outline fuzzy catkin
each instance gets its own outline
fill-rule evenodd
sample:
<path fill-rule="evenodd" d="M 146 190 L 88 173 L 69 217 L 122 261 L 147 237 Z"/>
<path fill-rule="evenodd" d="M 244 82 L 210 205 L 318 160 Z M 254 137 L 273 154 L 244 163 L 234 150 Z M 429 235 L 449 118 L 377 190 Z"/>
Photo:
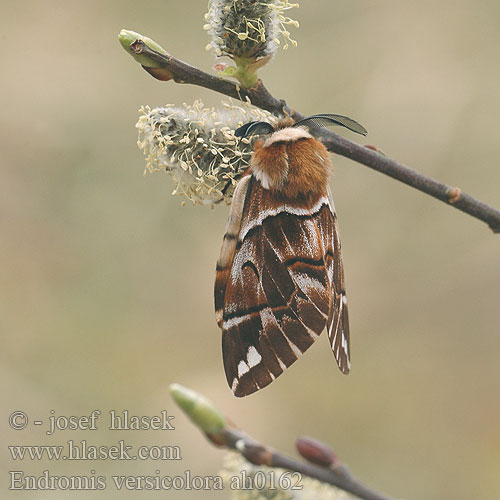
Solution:
<path fill-rule="evenodd" d="M 241 173 L 248 165 L 252 152 L 251 142 L 247 139 L 238 140 L 234 135 L 234 129 L 249 121 L 275 121 L 270 113 L 246 105 L 238 106 L 230 102 L 223 103 L 223 110 L 205 107 L 201 101 L 197 99 L 192 105 L 184 104 L 181 108 L 170 105 L 164 107 L 151 109 L 147 106 L 140 109 L 140 116 L 136 126 L 138 130 L 138 146 L 143 152 L 146 158 L 146 171 L 151 172 L 165 170 L 170 174 L 174 183 L 173 195 L 182 195 L 195 204 L 210 205 L 224 201 L 229 204 L 236 183 Z"/>
<path fill-rule="evenodd" d="M 290 38 L 290 33 L 286 28 L 287 24 L 297 27 L 299 23 L 284 15 L 284 11 L 299 5 L 290 3 L 289 0 L 263 0 L 259 1 L 245 0 L 210 0 L 208 13 L 204 16 L 207 22 L 204 27 L 208 32 L 212 39 L 207 48 L 213 50 L 216 56 L 228 56 L 234 59 L 239 58 L 253 60 L 261 59 L 273 55 L 281 43 L 280 36 L 284 41 L 283 49 L 288 47 L 288 42 L 296 46 L 295 41 Z"/>

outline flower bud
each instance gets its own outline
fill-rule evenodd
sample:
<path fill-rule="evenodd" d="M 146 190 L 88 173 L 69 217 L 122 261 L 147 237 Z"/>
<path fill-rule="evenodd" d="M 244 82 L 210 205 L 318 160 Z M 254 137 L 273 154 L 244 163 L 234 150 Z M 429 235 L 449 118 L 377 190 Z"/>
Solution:
<path fill-rule="evenodd" d="M 166 50 L 153 40 L 134 31 L 122 29 L 118 36 L 119 41 L 123 48 L 140 64 L 147 68 L 160 68 L 161 64 L 148 58 L 148 57 L 142 54 L 138 54 L 134 53 L 131 46 L 135 40 L 140 40 L 152 49 L 164 55 L 168 54 Z"/>
<path fill-rule="evenodd" d="M 225 419 L 212 402 L 207 399 L 198 393 L 179 384 L 170 384 L 169 390 L 171 395 L 177 404 L 197 427 L 208 435 L 218 436 L 222 430 L 226 425 Z"/>
<path fill-rule="evenodd" d="M 329 467 L 336 464 L 338 460 L 332 449 L 323 443 L 314 439 L 307 437 L 301 437 L 296 439 L 296 447 L 301 456 L 310 462 L 325 467 Z"/>

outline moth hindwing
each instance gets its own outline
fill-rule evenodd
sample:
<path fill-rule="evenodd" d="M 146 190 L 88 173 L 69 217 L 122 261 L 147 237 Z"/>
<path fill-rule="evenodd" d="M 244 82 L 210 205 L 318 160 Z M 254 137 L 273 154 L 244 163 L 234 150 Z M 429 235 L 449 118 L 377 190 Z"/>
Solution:
<path fill-rule="evenodd" d="M 278 125 L 278 129 L 271 135 L 256 142 L 248 174 L 241 179 L 236 187 L 216 273 L 215 290 L 216 319 L 221 329 L 224 365 L 228 384 L 236 396 L 246 396 L 268 385 L 309 348 L 326 326 L 332 349 L 342 373 L 349 372 L 349 328 L 340 245 L 334 208 L 327 182 L 330 168 L 328 152 L 306 129 Z"/>

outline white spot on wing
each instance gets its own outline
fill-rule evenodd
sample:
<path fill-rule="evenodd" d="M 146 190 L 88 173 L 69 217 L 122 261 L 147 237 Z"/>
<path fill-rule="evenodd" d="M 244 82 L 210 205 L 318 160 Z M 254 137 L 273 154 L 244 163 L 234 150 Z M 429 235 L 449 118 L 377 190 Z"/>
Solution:
<path fill-rule="evenodd" d="M 246 373 L 249 371 L 249 367 L 244 361 L 240 361 L 240 362 L 238 365 L 238 377 L 240 378 Z"/>
<path fill-rule="evenodd" d="M 250 346 L 248 350 L 247 357 L 247 362 L 249 367 L 252 368 L 254 367 L 261 362 L 262 358 L 258 351 L 257 350 L 254 346 Z"/>

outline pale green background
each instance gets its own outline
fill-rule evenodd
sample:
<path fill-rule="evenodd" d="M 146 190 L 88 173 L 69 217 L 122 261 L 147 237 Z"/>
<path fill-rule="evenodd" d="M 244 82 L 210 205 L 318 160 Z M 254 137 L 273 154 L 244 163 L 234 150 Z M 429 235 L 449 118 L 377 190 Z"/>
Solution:
<path fill-rule="evenodd" d="M 154 38 L 173 54 L 210 72 L 214 59 L 203 50 L 208 41 L 202 28 L 206 2 L 168 1 L 1 2 L 1 62 L 0 303 L 2 406 L 2 434 L 9 444 L 62 443 L 71 438 L 106 445 L 123 438 L 132 444 L 180 444 L 183 463 L 12 463 L 2 444 L 2 498 L 67 499 L 77 493 L 6 493 L 7 470 L 20 469 L 37 474 L 47 467 L 54 474 L 152 474 L 159 466 L 164 474 L 176 474 L 188 468 L 200 475 L 216 474 L 225 453 L 210 446 L 176 409 L 166 390 L 170 382 L 180 382 L 209 396 L 232 419 L 257 438 L 292 454 L 294 437 L 307 433 L 330 443 L 355 474 L 374 487 L 401 499 L 492 499 L 500 496 L 500 264 L 500 239 L 483 224 L 416 191 L 344 158 L 332 157 L 336 172 L 332 184 L 340 221 L 352 330 L 352 374 L 342 377 L 324 338 L 271 387 L 243 400 L 234 399 L 226 385 L 212 303 L 214 271 L 228 208 L 181 207 L 165 174 L 143 176 L 144 160 L 136 145 L 135 123 L 139 106 L 189 102 L 201 97 L 211 106 L 220 103 L 219 96 L 196 87 L 158 82 L 145 73 L 120 47 L 116 38 L 121 27 L 136 30 Z M 369 129 L 368 142 L 426 174 L 463 189 L 489 203 L 500 207 L 499 133 L 500 125 L 500 5 L 498 1 L 316 0 L 291 13 L 302 25 L 292 33 L 300 45 L 280 54 L 261 73 L 270 91 L 303 113 L 330 112 L 351 115 Z M 146 416 L 165 409 L 176 415 L 176 432 L 106 433 L 71 433 L 45 438 L 38 427 L 16 433 L 7 428 L 7 415 L 14 409 L 25 409 L 32 419 L 46 419 L 51 408 L 64 415 L 86 415 L 94 408 L 123 410 Z M 77 494 L 79 498 L 203 498 L 202 493 L 146 492 L 118 493 L 110 486 L 106 492 Z"/>

